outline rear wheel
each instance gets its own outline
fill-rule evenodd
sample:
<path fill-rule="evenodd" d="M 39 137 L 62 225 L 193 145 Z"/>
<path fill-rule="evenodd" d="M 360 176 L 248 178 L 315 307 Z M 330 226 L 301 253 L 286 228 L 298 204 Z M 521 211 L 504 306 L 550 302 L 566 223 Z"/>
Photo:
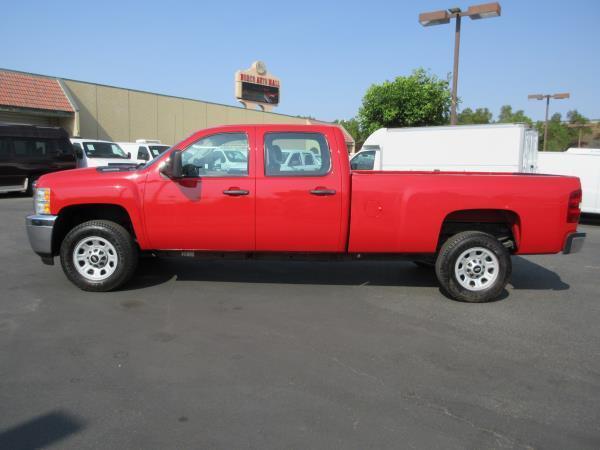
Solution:
<path fill-rule="evenodd" d="M 443 289 L 448 295 L 457 300 L 469 302 L 487 302 L 495 299 L 503 292 L 511 273 L 512 267 L 510 253 L 493 235 L 477 231 L 465 231 L 457 234 L 449 238 L 441 248 L 436 263 L 436 275 Z"/>
<path fill-rule="evenodd" d="M 135 271 L 138 259 L 137 248 L 129 232 L 119 224 L 110 221 L 96 220 L 83 223 L 72 229 L 66 236 L 61 245 L 60 254 L 62 267 L 67 278 L 83 290 L 92 291 L 108 291 L 118 288 L 128 281 Z"/>

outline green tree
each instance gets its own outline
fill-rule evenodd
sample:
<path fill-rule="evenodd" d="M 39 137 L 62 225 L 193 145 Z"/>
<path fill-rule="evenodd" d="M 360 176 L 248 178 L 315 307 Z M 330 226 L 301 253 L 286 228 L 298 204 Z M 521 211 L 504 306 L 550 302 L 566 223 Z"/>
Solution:
<path fill-rule="evenodd" d="M 361 128 L 359 123 L 357 119 L 354 117 L 348 120 L 335 120 L 334 122 L 344 127 L 349 133 L 355 141 L 355 148 L 360 149 L 368 136 Z"/>
<path fill-rule="evenodd" d="M 577 146 L 578 142 L 579 128 L 570 127 L 567 125 L 585 125 L 590 121 L 582 115 L 576 110 L 572 110 L 567 113 L 567 117 L 568 123 L 563 123 L 561 113 L 554 113 L 548 123 L 548 136 L 547 151 L 563 151 L 570 147 Z M 536 125 L 540 138 L 540 149 L 543 148 L 544 122 L 539 120 Z M 582 135 L 592 130 L 585 126 L 582 130 Z"/>
<path fill-rule="evenodd" d="M 478 108 L 474 111 L 470 108 L 466 108 L 458 114 L 458 124 L 488 124 L 491 122 L 493 114 L 489 110 L 488 108 Z"/>
<path fill-rule="evenodd" d="M 533 126 L 533 121 L 530 117 L 526 116 L 523 110 L 518 110 L 513 113 L 512 106 L 508 105 L 501 106 L 501 108 L 497 123 L 525 123 L 530 126 Z"/>
<path fill-rule="evenodd" d="M 377 129 L 385 127 L 409 127 L 448 124 L 451 98 L 448 80 L 442 80 L 421 68 L 416 70 L 409 76 L 399 76 L 395 80 L 373 85 L 367 90 L 358 114 L 359 128 L 368 135 Z"/>
<path fill-rule="evenodd" d="M 548 142 L 546 146 L 546 151 L 563 151 L 568 148 L 573 138 L 573 132 L 562 122 L 562 118 L 560 113 L 553 114 L 548 122 L 548 129 L 547 136 Z M 544 121 L 539 121 L 536 125 L 539 136 L 539 148 L 543 149 L 544 127 Z"/>

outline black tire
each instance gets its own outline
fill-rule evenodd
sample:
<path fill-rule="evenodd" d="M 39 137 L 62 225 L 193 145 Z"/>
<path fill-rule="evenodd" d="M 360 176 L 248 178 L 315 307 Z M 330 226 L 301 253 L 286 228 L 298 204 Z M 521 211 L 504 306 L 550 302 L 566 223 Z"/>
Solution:
<path fill-rule="evenodd" d="M 504 290 L 512 271 L 512 265 L 510 253 L 493 235 L 479 231 L 465 231 L 450 237 L 441 248 L 435 266 L 437 277 L 442 289 L 447 295 L 456 300 L 476 303 L 492 301 L 498 298 Z M 489 286 L 467 288 L 463 284 L 475 283 L 470 276 L 460 274 L 462 282 L 457 275 L 457 270 L 459 274 L 462 266 L 457 265 L 457 260 L 470 249 L 483 248 L 494 255 L 487 255 L 490 261 L 486 270 L 485 260 L 483 266 L 479 266 L 478 274 L 471 272 L 474 278 L 479 277 L 485 280 L 486 271 L 495 263 L 493 256 L 497 259 L 497 270 L 494 277 L 491 271 Z M 466 253 L 472 258 L 476 258 L 477 256 Z"/>
<path fill-rule="evenodd" d="M 87 291 L 103 292 L 117 289 L 128 281 L 135 272 L 138 261 L 138 249 L 130 233 L 122 226 L 111 221 L 103 220 L 93 220 L 81 224 L 70 230 L 61 243 L 60 252 L 61 264 L 64 272 L 68 279 L 81 289 Z M 116 266 L 113 273 L 103 280 L 92 280 L 85 277 L 76 268 L 74 258 L 74 252 L 78 244 L 87 238 L 98 237 L 110 242 L 116 252 Z"/>

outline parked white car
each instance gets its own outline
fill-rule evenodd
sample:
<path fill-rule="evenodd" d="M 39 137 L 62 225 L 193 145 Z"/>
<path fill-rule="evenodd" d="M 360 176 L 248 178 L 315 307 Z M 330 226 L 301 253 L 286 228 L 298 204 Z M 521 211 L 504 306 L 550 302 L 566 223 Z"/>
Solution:
<path fill-rule="evenodd" d="M 356 170 L 400 170 L 496 172 L 515 172 L 532 173 L 536 170 L 538 147 L 538 133 L 524 124 L 491 124 L 489 125 L 472 125 L 385 129 L 377 130 L 367 138 L 361 150 L 351 160 L 351 169 Z"/>
<path fill-rule="evenodd" d="M 321 160 L 319 156 L 308 150 L 282 150 L 282 163 L 279 170 L 283 172 L 298 171 L 317 171 L 321 169 Z"/>
<path fill-rule="evenodd" d="M 72 138 L 71 141 L 77 157 L 77 168 L 88 167 L 95 167 L 111 165 L 126 164 L 136 164 L 136 160 L 131 160 L 131 155 L 127 153 L 115 142 L 91 139 L 79 138 Z"/>
<path fill-rule="evenodd" d="M 118 143 L 124 151 L 130 153 L 132 156 L 132 162 L 145 163 L 159 155 L 169 148 L 171 146 L 164 144 L 162 144 L 160 140 L 154 140 L 138 139 L 134 142 L 118 142 Z"/>
<path fill-rule="evenodd" d="M 564 152 L 539 152 L 538 157 L 538 172 L 544 174 L 570 175 L 579 177 L 582 187 L 583 198 L 581 205 L 581 210 L 586 213 L 600 214 L 600 149 L 575 148 L 571 148 Z"/>
<path fill-rule="evenodd" d="M 248 150 L 246 146 L 227 145 L 216 146 L 192 144 L 184 154 L 184 158 L 183 162 L 184 166 L 189 163 L 201 168 L 208 172 L 215 171 L 235 173 L 247 173 L 248 169 Z"/>

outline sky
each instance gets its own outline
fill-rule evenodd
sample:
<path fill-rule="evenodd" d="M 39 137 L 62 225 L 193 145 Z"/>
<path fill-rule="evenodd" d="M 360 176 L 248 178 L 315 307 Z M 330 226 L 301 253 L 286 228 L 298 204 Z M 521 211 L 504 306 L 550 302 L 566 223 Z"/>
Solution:
<path fill-rule="evenodd" d="M 449 0 L 379 1 L 284 1 L 112 1 L 22 1 L 3 4 L 0 32 L 0 68 L 30 72 L 239 106 L 234 97 L 234 74 L 236 70 L 248 68 L 255 59 L 265 61 L 268 71 L 281 79 L 281 102 L 275 112 L 292 115 L 309 115 L 322 120 L 347 119 L 356 115 L 363 96 L 370 85 L 411 73 L 415 68 L 422 67 L 445 79 L 452 70 L 454 39 L 454 24 L 423 28 L 418 22 L 418 13 L 458 6 L 464 9 L 474 3 Z M 527 94 L 569 92 L 572 98 L 550 102 L 551 113 L 576 109 L 589 118 L 600 119 L 600 61 L 598 57 L 600 16 L 600 0 L 543 1 L 501 0 L 502 17 L 476 21 L 464 18 L 462 26 L 458 93 L 462 108 L 488 107 L 496 116 L 504 103 L 523 110 L 534 119 L 544 119 L 544 102 L 527 100 Z"/>

